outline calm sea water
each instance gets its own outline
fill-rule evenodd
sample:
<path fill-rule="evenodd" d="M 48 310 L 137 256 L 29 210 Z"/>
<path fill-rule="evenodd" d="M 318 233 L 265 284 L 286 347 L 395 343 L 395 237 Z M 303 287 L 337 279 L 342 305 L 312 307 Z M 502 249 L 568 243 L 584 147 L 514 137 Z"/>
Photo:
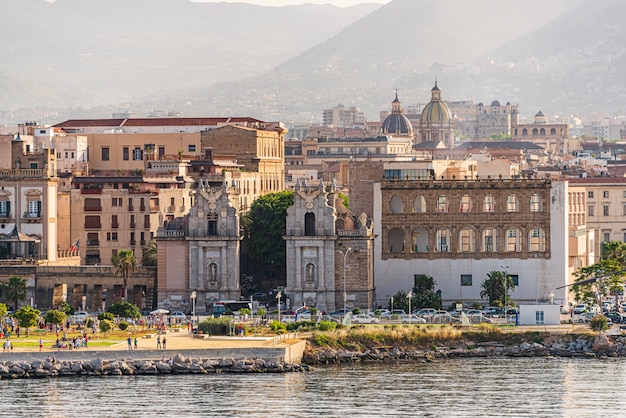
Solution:
<path fill-rule="evenodd" d="M 626 360 L 535 359 L 476 359 L 454 360 L 425 364 L 377 364 L 319 367 L 311 373 L 227 375 L 78 378 L 61 378 L 42 380 L 0 380 L 0 417 L 182 417 L 214 416 L 245 417 L 389 417 L 618 417 L 626 413 Z"/>

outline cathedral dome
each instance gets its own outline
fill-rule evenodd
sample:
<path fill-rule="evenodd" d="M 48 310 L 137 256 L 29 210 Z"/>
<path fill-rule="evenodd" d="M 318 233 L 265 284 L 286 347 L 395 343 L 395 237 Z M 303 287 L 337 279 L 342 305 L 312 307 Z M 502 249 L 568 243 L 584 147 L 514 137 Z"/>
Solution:
<path fill-rule="evenodd" d="M 435 85 L 431 91 L 431 100 L 424 108 L 421 117 L 421 125 L 444 124 L 449 124 L 452 119 L 451 113 L 448 107 L 441 99 L 441 91 L 435 81 Z"/>
<path fill-rule="evenodd" d="M 408 136 L 413 137 L 413 128 L 411 123 L 407 116 L 403 114 L 401 105 L 396 92 L 396 96 L 392 104 L 392 113 L 383 120 L 381 127 L 381 133 L 385 135 Z"/>

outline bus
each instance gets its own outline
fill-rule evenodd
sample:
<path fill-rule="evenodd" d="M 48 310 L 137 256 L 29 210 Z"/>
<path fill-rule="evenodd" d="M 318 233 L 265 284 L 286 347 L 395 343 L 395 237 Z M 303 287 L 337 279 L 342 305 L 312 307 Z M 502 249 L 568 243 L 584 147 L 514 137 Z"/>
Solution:
<path fill-rule="evenodd" d="M 214 303 L 208 307 L 208 314 L 215 317 L 219 317 L 223 315 L 227 315 L 232 314 L 237 312 L 241 309 L 250 309 L 252 304 L 251 312 L 257 311 L 258 307 L 258 301 L 240 300 L 241 301 L 229 300 L 223 300 Z"/>

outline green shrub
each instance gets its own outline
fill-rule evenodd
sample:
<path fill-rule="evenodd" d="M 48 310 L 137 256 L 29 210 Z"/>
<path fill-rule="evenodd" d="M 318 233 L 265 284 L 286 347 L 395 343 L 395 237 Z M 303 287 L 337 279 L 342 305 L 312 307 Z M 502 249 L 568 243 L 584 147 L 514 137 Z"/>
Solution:
<path fill-rule="evenodd" d="M 472 308 L 474 309 L 477 309 L 482 310 L 483 308 L 482 304 L 479 302 L 475 302 L 472 304 Z"/>
<path fill-rule="evenodd" d="M 98 315 L 98 318 L 100 321 L 105 320 L 114 321 L 115 318 L 113 313 L 109 312 L 103 312 Z"/>
<path fill-rule="evenodd" d="M 361 312 L 360 308 L 356 307 L 354 308 L 353 308 L 351 312 L 352 312 L 352 314 L 356 315 L 361 314 Z"/>
<path fill-rule="evenodd" d="M 316 345 L 321 346 L 326 346 L 330 345 L 333 341 L 328 334 L 316 333 L 313 336 L 313 341 Z"/>
<path fill-rule="evenodd" d="M 89 328 L 93 327 L 94 322 L 92 318 L 87 318 L 85 325 L 85 326 Z"/>
<path fill-rule="evenodd" d="M 267 312 L 266 310 L 261 308 L 257 310 L 257 315 L 263 317 L 265 316 Z"/>
<path fill-rule="evenodd" d="M 282 330 L 286 330 L 286 324 L 278 321 L 277 320 L 273 320 L 269 325 L 271 330 L 274 331 Z"/>
<path fill-rule="evenodd" d="M 608 318 L 602 315 L 595 315 L 591 320 L 591 326 L 592 330 L 597 331 L 604 331 L 608 329 Z"/>
<path fill-rule="evenodd" d="M 227 335 L 229 334 L 231 318 L 220 317 L 218 318 L 208 318 L 198 324 L 198 331 L 204 334 L 213 335 Z"/>
<path fill-rule="evenodd" d="M 100 331 L 105 333 L 105 334 L 113 330 L 114 326 L 114 322 L 110 320 L 106 319 L 102 319 L 101 321 L 100 319 L 99 327 Z"/>
<path fill-rule="evenodd" d="M 339 325 L 335 322 L 331 321 L 320 321 L 319 326 L 320 331 L 330 331 L 336 329 L 337 325 Z"/>
<path fill-rule="evenodd" d="M 127 329 L 129 325 L 129 323 L 125 321 L 120 321 L 118 324 L 119 329 L 123 331 Z"/>

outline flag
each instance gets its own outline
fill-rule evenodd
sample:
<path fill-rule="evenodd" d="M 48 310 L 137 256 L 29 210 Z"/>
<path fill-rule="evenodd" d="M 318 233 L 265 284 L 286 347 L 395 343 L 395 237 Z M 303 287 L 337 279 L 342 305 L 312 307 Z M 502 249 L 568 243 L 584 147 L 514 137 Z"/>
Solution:
<path fill-rule="evenodd" d="M 70 248 L 70 251 L 75 251 L 79 250 L 79 239 L 77 238 L 72 244 Z"/>

